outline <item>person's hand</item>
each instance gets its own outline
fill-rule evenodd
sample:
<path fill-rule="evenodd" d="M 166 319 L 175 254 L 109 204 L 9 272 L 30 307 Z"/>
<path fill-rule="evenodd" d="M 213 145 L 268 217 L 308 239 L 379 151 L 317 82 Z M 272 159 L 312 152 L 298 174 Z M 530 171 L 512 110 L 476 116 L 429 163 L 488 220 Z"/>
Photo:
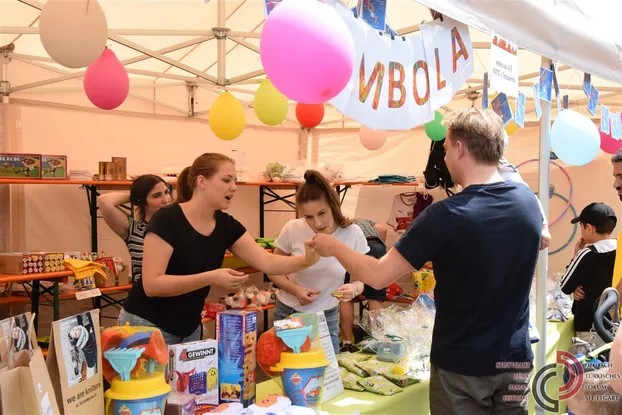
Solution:
<path fill-rule="evenodd" d="M 544 226 L 542 230 L 541 237 L 540 250 L 544 250 L 544 249 L 548 248 L 551 242 L 551 235 L 547 225 L 545 228 Z"/>
<path fill-rule="evenodd" d="M 576 242 L 575 247 L 574 253 L 575 255 L 588 244 L 586 242 L 582 237 Z"/>
<path fill-rule="evenodd" d="M 345 284 L 340 287 L 335 291 L 342 294 L 338 299 L 343 302 L 347 302 L 351 301 L 360 295 L 362 291 L 359 291 L 359 284 L 355 282 L 356 283 L 351 283 Z"/>
<path fill-rule="evenodd" d="M 302 306 L 307 305 L 313 302 L 321 291 L 316 290 L 300 286 L 298 286 L 293 293 L 299 301 Z"/>
<path fill-rule="evenodd" d="M 248 280 L 249 276 L 239 271 L 227 268 L 222 268 L 217 270 L 213 271 L 213 280 L 212 284 L 229 290 L 236 290 L 244 284 Z"/>
<path fill-rule="evenodd" d="M 305 265 L 308 267 L 318 262 L 320 258 L 320 256 L 313 246 L 313 239 L 309 239 L 305 241 Z"/>
<path fill-rule="evenodd" d="M 580 301 L 585 297 L 585 293 L 583 289 L 583 286 L 578 286 L 573 293 L 573 297 L 575 301 Z"/>
<path fill-rule="evenodd" d="M 311 243 L 313 247 L 317 253 L 323 257 L 330 257 L 334 256 L 338 246 L 339 242 L 333 237 L 329 235 L 319 233 L 314 236 Z"/>

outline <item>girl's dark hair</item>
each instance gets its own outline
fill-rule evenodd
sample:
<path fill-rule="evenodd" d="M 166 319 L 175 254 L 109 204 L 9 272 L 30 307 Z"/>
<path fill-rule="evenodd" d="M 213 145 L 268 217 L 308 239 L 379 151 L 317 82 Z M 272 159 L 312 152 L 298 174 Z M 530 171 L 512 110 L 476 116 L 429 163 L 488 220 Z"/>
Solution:
<path fill-rule="evenodd" d="M 138 208 L 138 213 L 137 215 L 139 220 L 144 220 L 146 215 L 147 198 L 149 194 L 156 185 L 160 183 L 166 184 L 165 180 L 159 176 L 151 174 L 145 174 L 134 179 L 130 189 L 130 203 Z"/>
<path fill-rule="evenodd" d="M 339 197 L 336 191 L 325 177 L 320 172 L 313 170 L 307 170 L 304 175 L 305 182 L 298 190 L 296 194 L 296 203 L 299 207 L 303 203 L 325 199 L 331 210 L 335 221 L 338 227 L 345 228 L 353 222 L 342 214 Z"/>
<path fill-rule="evenodd" d="M 235 161 L 229 157 L 218 153 L 205 153 L 195 159 L 195 160 L 191 166 L 185 168 L 180 174 L 177 179 L 177 202 L 181 203 L 189 201 L 192 197 L 195 184 L 198 176 L 202 176 L 208 179 L 212 178 L 218 171 L 221 163 L 228 162 L 235 164 Z"/>

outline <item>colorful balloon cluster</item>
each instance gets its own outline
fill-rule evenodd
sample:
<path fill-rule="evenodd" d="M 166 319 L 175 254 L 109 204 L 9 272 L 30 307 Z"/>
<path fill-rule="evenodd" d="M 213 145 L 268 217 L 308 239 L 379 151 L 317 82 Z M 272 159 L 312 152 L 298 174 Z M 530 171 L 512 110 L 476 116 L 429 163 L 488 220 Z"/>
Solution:
<path fill-rule="evenodd" d="M 129 92 L 129 77 L 124 67 L 113 52 L 106 47 L 108 32 L 107 20 L 103 10 L 97 0 L 80 1 L 48 0 L 43 7 L 39 19 L 39 29 L 40 37 L 43 47 L 53 60 L 66 67 L 75 69 L 87 67 L 84 76 L 83 87 L 88 99 L 98 108 L 109 110 L 116 108 L 124 102 Z"/>

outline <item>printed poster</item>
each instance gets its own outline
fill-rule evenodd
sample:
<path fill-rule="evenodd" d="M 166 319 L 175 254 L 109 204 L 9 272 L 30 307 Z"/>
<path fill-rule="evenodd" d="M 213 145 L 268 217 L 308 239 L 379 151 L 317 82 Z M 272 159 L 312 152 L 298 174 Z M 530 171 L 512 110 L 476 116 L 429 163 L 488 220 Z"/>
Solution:
<path fill-rule="evenodd" d="M 584 93 L 589 97 L 590 96 L 591 84 L 591 75 L 588 73 L 584 73 L 583 88 Z"/>
<path fill-rule="evenodd" d="M 513 118 L 512 109 L 511 109 L 507 96 L 503 93 L 499 93 L 492 101 L 491 105 L 494 112 L 502 118 L 504 128 Z"/>
<path fill-rule="evenodd" d="M 532 88 L 533 88 L 534 102 L 536 114 L 536 119 L 540 120 L 542 113 L 541 105 L 540 100 L 540 83 L 535 83 Z"/>
<path fill-rule="evenodd" d="M 515 112 L 514 116 L 515 122 L 519 127 L 524 128 L 525 108 L 526 97 L 523 93 L 519 91 L 515 103 Z"/>
<path fill-rule="evenodd" d="M 491 33 L 491 73 L 490 78 L 491 84 L 491 88 L 504 93 L 508 96 L 516 97 L 518 93 L 518 47 L 514 44 L 494 33 Z"/>
<path fill-rule="evenodd" d="M 552 71 L 546 68 L 542 67 L 540 68 L 539 89 L 540 99 L 544 100 L 550 103 L 552 96 L 552 84 L 553 76 Z"/>
<path fill-rule="evenodd" d="M 87 380 L 99 373 L 98 360 L 97 338 L 91 313 L 84 313 L 64 319 L 59 322 L 60 342 L 60 347 L 65 365 L 68 387 L 71 387 Z"/>
<path fill-rule="evenodd" d="M 610 134 L 610 112 L 608 107 L 604 105 L 601 105 L 601 122 L 600 129 L 606 134 Z"/>
<path fill-rule="evenodd" d="M 618 139 L 622 139 L 622 114 L 620 113 L 616 113 L 610 112 L 610 120 L 611 132 L 612 138 Z"/>
<path fill-rule="evenodd" d="M 596 115 L 596 112 L 599 95 L 599 91 L 597 89 L 594 85 L 591 85 L 588 103 L 587 108 L 591 115 L 594 116 Z"/>
<path fill-rule="evenodd" d="M 330 400 L 343 393 L 344 389 L 335 353 L 325 317 L 324 312 L 317 312 L 319 334 L 319 338 L 314 340 L 312 346 L 313 348 L 320 347 L 322 348 L 326 357 L 329 362 L 329 365 L 325 373 L 325 381 L 322 396 L 322 404 Z"/>
<path fill-rule="evenodd" d="M 386 28 L 386 9 L 387 7 L 386 0 L 361 0 L 361 13 L 360 13 L 362 20 L 368 24 L 372 28 L 381 32 L 385 32 Z"/>

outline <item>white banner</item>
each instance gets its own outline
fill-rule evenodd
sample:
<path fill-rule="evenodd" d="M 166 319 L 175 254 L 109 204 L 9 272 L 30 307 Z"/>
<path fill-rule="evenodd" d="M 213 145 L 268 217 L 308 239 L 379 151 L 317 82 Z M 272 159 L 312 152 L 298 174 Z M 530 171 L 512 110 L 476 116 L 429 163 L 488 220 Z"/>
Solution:
<path fill-rule="evenodd" d="M 421 25 L 419 34 L 393 38 L 381 34 L 354 16 L 352 11 L 338 3 L 336 9 L 348 26 L 354 40 L 356 53 L 354 73 L 345 89 L 330 102 L 338 111 L 375 130 L 408 130 L 432 120 L 435 110 L 448 103 L 473 72 L 473 50 L 467 26 L 448 18 Z"/>
<path fill-rule="evenodd" d="M 517 97 L 519 89 L 518 86 L 518 49 L 516 45 L 502 38 L 493 32 L 491 35 L 491 59 L 490 86 L 491 88 L 504 93 L 508 96 Z"/>

